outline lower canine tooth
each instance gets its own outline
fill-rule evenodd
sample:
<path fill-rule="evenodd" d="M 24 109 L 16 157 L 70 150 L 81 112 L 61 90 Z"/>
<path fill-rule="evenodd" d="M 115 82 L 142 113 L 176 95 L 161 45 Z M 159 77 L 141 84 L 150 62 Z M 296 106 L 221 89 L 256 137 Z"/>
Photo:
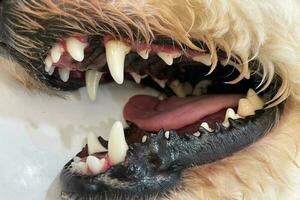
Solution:
<path fill-rule="evenodd" d="M 96 100 L 97 94 L 98 89 L 101 77 L 102 77 L 103 73 L 99 72 L 95 70 L 90 70 L 86 72 L 86 78 L 85 76 L 86 81 L 86 85 L 88 94 L 90 98 L 92 101 Z"/>
<path fill-rule="evenodd" d="M 60 77 L 63 82 L 67 82 L 69 80 L 70 72 L 68 69 L 60 68 L 59 67 L 59 71 L 58 69 Z"/>
<path fill-rule="evenodd" d="M 87 138 L 88 154 L 91 155 L 95 153 L 98 153 L 107 152 L 107 148 L 106 150 L 101 144 L 98 139 L 95 135 L 96 134 L 90 133 L 89 134 Z"/>
<path fill-rule="evenodd" d="M 110 41 L 109 41 L 105 44 L 106 50 L 107 63 L 111 74 L 116 83 L 121 84 L 124 82 L 124 64 L 126 55 L 130 52 L 131 48 L 128 45 L 121 41 L 112 40 Z"/>
<path fill-rule="evenodd" d="M 257 94 L 253 89 L 249 89 L 247 94 L 247 98 L 251 103 L 254 106 L 255 110 L 258 110 L 263 108 L 264 104 L 264 102 Z"/>
<path fill-rule="evenodd" d="M 108 154 L 109 158 L 113 165 L 119 164 L 120 163 L 124 161 L 127 153 L 128 147 L 127 143 L 126 143 L 124 131 L 122 124 L 120 121 L 116 121 L 112 127 L 110 134 L 108 145 Z"/>
<path fill-rule="evenodd" d="M 240 116 L 244 116 L 244 117 L 252 115 L 256 114 L 255 113 L 255 109 L 249 100 L 245 98 L 241 98 L 243 99 L 240 99 L 238 107 L 238 113 Z"/>
<path fill-rule="evenodd" d="M 92 175 L 96 175 L 102 172 L 105 165 L 106 160 L 104 159 L 99 160 L 97 157 L 93 156 L 88 156 L 86 160 L 86 162 L 88 169 L 94 174 Z"/>

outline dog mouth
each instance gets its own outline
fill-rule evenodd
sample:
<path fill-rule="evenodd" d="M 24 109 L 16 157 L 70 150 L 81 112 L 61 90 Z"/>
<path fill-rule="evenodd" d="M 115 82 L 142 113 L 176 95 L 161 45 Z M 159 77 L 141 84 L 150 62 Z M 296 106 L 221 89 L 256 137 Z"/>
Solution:
<path fill-rule="evenodd" d="M 98 88 L 103 84 L 114 81 L 118 84 L 122 84 L 124 80 L 133 81 L 144 86 L 153 88 L 160 92 L 160 96 L 138 95 L 131 97 L 123 109 L 123 115 L 128 125 L 125 130 L 121 122 L 117 121 L 112 127 L 109 139 L 98 138 L 92 134 L 88 135 L 87 145 L 71 160 L 66 164 L 61 174 L 63 197 L 69 199 L 79 195 L 87 197 L 125 197 L 138 195 L 141 199 L 154 195 L 163 194 L 179 184 L 182 171 L 190 167 L 213 162 L 231 155 L 253 143 L 268 133 L 278 120 L 283 105 L 268 107 L 267 102 L 273 98 L 280 85 L 280 78 L 276 76 L 268 89 L 264 90 L 258 94 L 254 89 L 258 89 L 263 78 L 257 60 L 249 63 L 250 68 L 245 68 L 239 56 L 232 56 L 230 60 L 225 53 L 220 50 L 214 56 L 206 45 L 198 41 L 199 50 L 193 50 L 176 44 L 171 39 L 165 38 L 155 40 L 149 45 L 141 41 L 131 42 L 125 38 L 118 39 L 111 36 L 87 36 L 77 35 L 59 41 L 50 49 L 44 60 L 45 71 L 49 76 L 48 82 L 52 86 L 63 90 L 76 89 L 85 85 L 91 100 L 96 100 Z"/>

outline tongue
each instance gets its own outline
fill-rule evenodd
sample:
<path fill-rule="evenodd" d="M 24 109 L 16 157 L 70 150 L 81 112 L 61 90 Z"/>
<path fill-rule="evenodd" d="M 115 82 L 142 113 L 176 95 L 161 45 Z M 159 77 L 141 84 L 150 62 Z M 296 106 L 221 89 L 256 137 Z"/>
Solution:
<path fill-rule="evenodd" d="M 138 95 L 130 98 L 130 99 L 124 107 L 123 114 L 126 120 L 132 122 L 140 128 L 146 131 L 158 131 L 162 128 L 166 130 L 176 130 L 199 121 L 203 118 L 218 112 L 219 111 L 230 107 L 232 108 L 237 107 L 239 99 L 243 96 L 239 95 L 211 95 L 196 97 L 189 97 L 185 98 L 173 97 L 161 101 L 155 97 L 144 95 Z"/>

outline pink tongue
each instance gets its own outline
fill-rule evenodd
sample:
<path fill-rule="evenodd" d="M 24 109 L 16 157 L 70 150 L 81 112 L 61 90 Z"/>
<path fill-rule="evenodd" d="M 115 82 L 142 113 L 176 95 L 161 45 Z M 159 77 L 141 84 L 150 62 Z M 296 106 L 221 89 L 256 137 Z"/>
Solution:
<path fill-rule="evenodd" d="M 196 97 L 178 98 L 180 97 L 172 97 L 165 100 L 161 101 L 155 97 L 144 95 L 138 95 L 130 98 L 130 99 L 124 107 L 123 114 L 126 120 L 132 122 L 140 128 L 147 131 L 158 131 L 162 128 L 166 130 L 176 130 L 199 121 L 200 120 L 205 117 L 213 114 L 223 109 L 231 107 L 237 107 L 239 99 L 243 96 L 239 95 L 211 95 Z"/>

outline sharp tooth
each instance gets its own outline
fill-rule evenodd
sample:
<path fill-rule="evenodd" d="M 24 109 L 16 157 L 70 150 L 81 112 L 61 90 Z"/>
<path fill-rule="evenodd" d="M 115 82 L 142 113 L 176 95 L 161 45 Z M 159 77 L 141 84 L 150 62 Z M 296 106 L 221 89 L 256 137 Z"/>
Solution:
<path fill-rule="evenodd" d="M 103 73 L 99 72 L 95 70 L 88 70 L 85 75 L 87 91 L 90 99 L 93 101 L 95 101 L 97 96 L 97 93 L 101 77 L 102 77 Z"/>
<path fill-rule="evenodd" d="M 124 42 L 113 40 L 109 41 L 108 41 L 105 46 L 106 48 L 106 52 L 107 62 L 111 75 L 117 84 L 122 84 L 124 80 L 124 64 L 126 55 L 130 52 L 131 48 L 126 44 Z"/>
<path fill-rule="evenodd" d="M 71 37 L 66 40 L 66 45 L 68 53 L 70 54 L 73 59 L 79 62 L 83 61 L 84 59 L 84 50 L 88 45 L 87 43 L 83 43 L 76 38 L 75 37 Z"/>
<path fill-rule="evenodd" d="M 142 77 L 142 76 L 134 72 L 130 72 L 130 74 L 135 81 L 136 83 L 140 84 Z"/>
<path fill-rule="evenodd" d="M 113 165 L 115 165 L 124 161 L 125 159 L 128 148 L 128 146 L 126 142 L 123 128 L 122 123 L 119 121 L 117 121 L 112 127 L 108 144 L 108 154 L 109 158 Z"/>
<path fill-rule="evenodd" d="M 59 71 L 58 69 L 60 77 L 63 82 L 67 82 L 69 80 L 70 72 L 68 69 L 63 68 L 59 68 Z"/>
<path fill-rule="evenodd" d="M 60 59 L 64 50 L 59 44 L 57 44 L 50 50 L 52 51 L 50 51 L 53 63 L 57 63 Z"/>
<path fill-rule="evenodd" d="M 186 97 L 187 93 L 186 93 L 182 84 L 177 80 L 175 81 L 174 81 L 169 85 L 170 87 L 173 91 L 178 97 Z"/>
<path fill-rule="evenodd" d="M 210 128 L 208 123 L 204 122 L 201 124 L 201 127 L 205 128 L 207 131 L 212 132 L 214 131 Z"/>
<path fill-rule="evenodd" d="M 254 115 L 255 113 L 255 109 L 249 100 L 245 98 L 241 98 L 243 99 L 240 99 L 238 107 L 238 115 L 246 117 L 247 116 Z"/>
<path fill-rule="evenodd" d="M 149 58 L 149 50 L 147 49 L 145 50 L 139 51 L 137 52 L 142 58 L 146 60 L 147 59 Z"/>
<path fill-rule="evenodd" d="M 52 66 L 49 71 L 48 73 L 50 76 L 54 73 L 55 69 L 55 68 L 56 67 Z"/>
<path fill-rule="evenodd" d="M 226 112 L 223 124 L 225 127 L 229 127 L 230 123 L 229 125 L 229 118 L 234 119 L 232 120 L 239 119 L 239 117 L 232 108 L 228 108 Z"/>
<path fill-rule="evenodd" d="M 204 54 L 202 55 L 196 56 L 192 58 L 194 61 L 203 63 L 204 64 L 208 66 L 211 66 L 212 65 L 211 56 L 210 54 Z"/>
<path fill-rule="evenodd" d="M 108 152 L 107 151 L 107 149 L 101 145 L 101 144 L 98 139 L 95 135 L 96 134 L 90 133 L 89 134 L 87 138 L 87 142 L 88 150 L 89 155 L 96 153 Z"/>
<path fill-rule="evenodd" d="M 48 72 L 49 72 L 52 67 L 53 63 L 51 56 L 47 56 L 44 62 L 45 64 L 45 71 Z"/>
<path fill-rule="evenodd" d="M 145 134 L 142 138 L 142 143 L 145 143 L 147 140 L 147 136 Z"/>
<path fill-rule="evenodd" d="M 257 94 L 253 89 L 249 89 L 247 94 L 247 98 L 251 103 L 254 106 L 255 110 L 258 110 L 263 108 L 264 104 L 264 102 Z"/>
<path fill-rule="evenodd" d="M 167 65 L 171 66 L 173 64 L 173 60 L 181 56 L 181 53 L 177 52 L 179 53 L 170 53 L 162 52 L 158 52 L 157 54 Z"/>
<path fill-rule="evenodd" d="M 161 80 L 154 78 L 153 79 L 161 88 L 165 88 L 166 84 L 166 80 Z"/>
<path fill-rule="evenodd" d="M 170 137 L 170 133 L 171 132 L 167 131 L 164 133 L 164 137 L 167 139 L 171 138 Z"/>
<path fill-rule="evenodd" d="M 97 157 L 93 156 L 88 156 L 86 160 L 86 162 L 88 169 L 93 173 L 91 174 L 96 175 L 102 172 L 106 162 L 106 160 L 104 159 L 99 160 Z"/>

